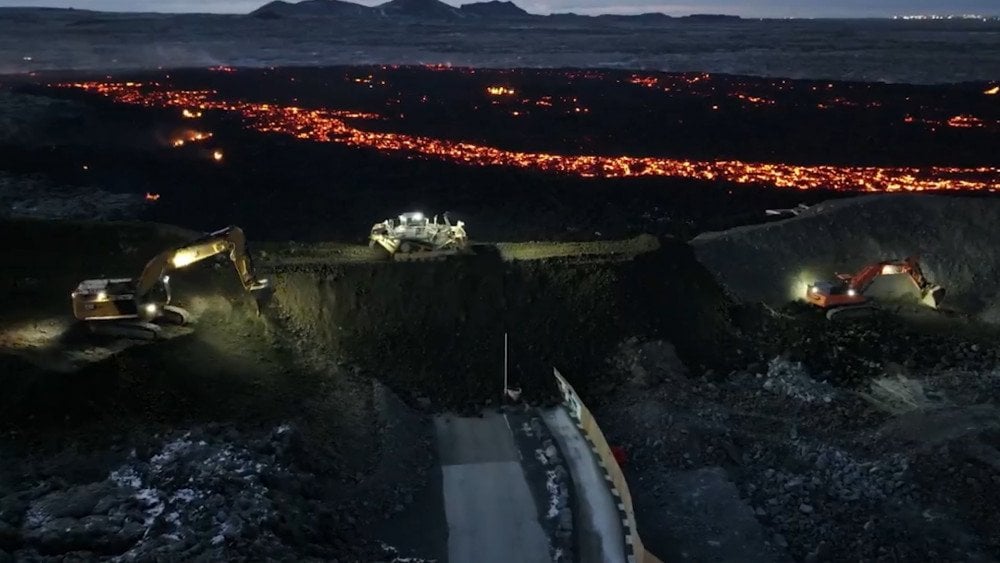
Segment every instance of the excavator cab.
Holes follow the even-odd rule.
[[[867,298],[861,293],[842,281],[835,282],[825,281],[816,281],[807,288],[806,300],[819,307],[826,309],[831,307],[835,307],[853,305],[858,305],[866,302]]]

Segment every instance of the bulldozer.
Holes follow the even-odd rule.
[[[231,226],[208,234],[189,243],[163,251],[150,260],[137,278],[91,279],[82,281],[71,294],[74,317],[87,324],[94,334],[150,340],[158,338],[161,334],[163,324],[185,325],[191,317],[185,309],[171,305],[170,273],[215,256],[226,255],[234,266],[244,288],[253,295],[259,311],[271,288],[268,280],[257,279],[246,245],[245,235],[239,227]]]
[[[452,224],[446,212],[441,222],[436,214],[432,219],[427,218],[422,212],[416,211],[400,214],[397,219],[389,219],[373,225],[369,239],[369,246],[396,260],[415,260],[432,259],[462,253],[468,250],[469,246],[468,238],[462,220]]]
[[[916,257],[908,257],[901,260],[889,260],[868,264],[856,273],[852,274],[837,273],[835,281],[817,281],[807,287],[805,300],[825,311],[827,318],[831,320],[839,316],[861,316],[869,313],[873,305],[865,293],[876,278],[886,275],[907,275],[919,291],[921,303],[937,310],[944,298],[945,292],[944,288],[929,281],[924,274]]]

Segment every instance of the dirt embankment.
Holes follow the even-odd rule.
[[[585,260],[574,257],[506,261],[493,247],[481,247],[475,256],[426,263],[401,263],[299,264],[275,267],[276,291],[274,305],[300,339],[325,349],[332,359],[355,364],[413,398],[438,405],[461,406],[499,397],[502,381],[504,332],[509,333],[511,384],[523,388],[533,401],[551,395],[552,365],[575,375],[574,383],[586,390],[614,382],[597,378],[609,353],[627,335],[657,335],[675,341],[679,352],[693,367],[711,368],[727,360],[720,350],[729,351],[728,302],[686,244],[665,239],[655,250],[645,250],[629,260],[621,260],[621,252],[592,254]],[[545,249],[517,249],[522,256],[546,256]]]
[[[881,195],[820,203],[797,217],[783,221],[700,235],[691,242],[699,259],[731,294],[743,300],[782,304],[802,296],[807,284],[817,280],[832,279],[835,272],[853,272],[870,262],[918,255],[926,276],[947,289],[945,306],[989,322],[1000,322],[1000,255],[996,251],[1000,243],[1000,200],[987,197],[959,197],[916,195]],[[878,280],[872,289],[894,293],[912,290],[912,285],[899,278]]]

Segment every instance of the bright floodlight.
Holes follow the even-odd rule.
[[[156,305],[151,303],[152,304],[147,304],[145,307],[146,312],[151,315],[155,314],[157,310],[157,306]]]
[[[847,295],[851,297],[853,297],[857,295],[857,293],[855,289],[848,289],[847,291]]]
[[[191,250],[182,250],[177,252],[172,258],[171,260],[175,268],[182,268],[196,261],[198,257],[198,252]]]

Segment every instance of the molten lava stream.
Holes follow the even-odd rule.
[[[375,119],[377,115],[335,110],[309,109],[239,101],[231,102],[213,99],[217,92],[204,90],[168,90],[159,84],[86,82],[60,85],[97,93],[119,102],[150,107],[180,107],[185,116],[200,116],[203,110],[221,110],[239,113],[250,128],[262,132],[282,134],[317,142],[333,142],[391,152],[402,151],[462,164],[480,166],[508,166],[589,177],[609,178],[651,176],[684,178],[800,189],[829,189],[843,191],[883,192],[947,190],[954,191],[1000,191],[1000,167],[965,168],[936,166],[924,167],[891,167],[812,165],[748,162],[736,160],[702,161],[653,157],[566,155],[512,151],[486,146],[411,135],[365,131],[349,125],[344,119]]]

